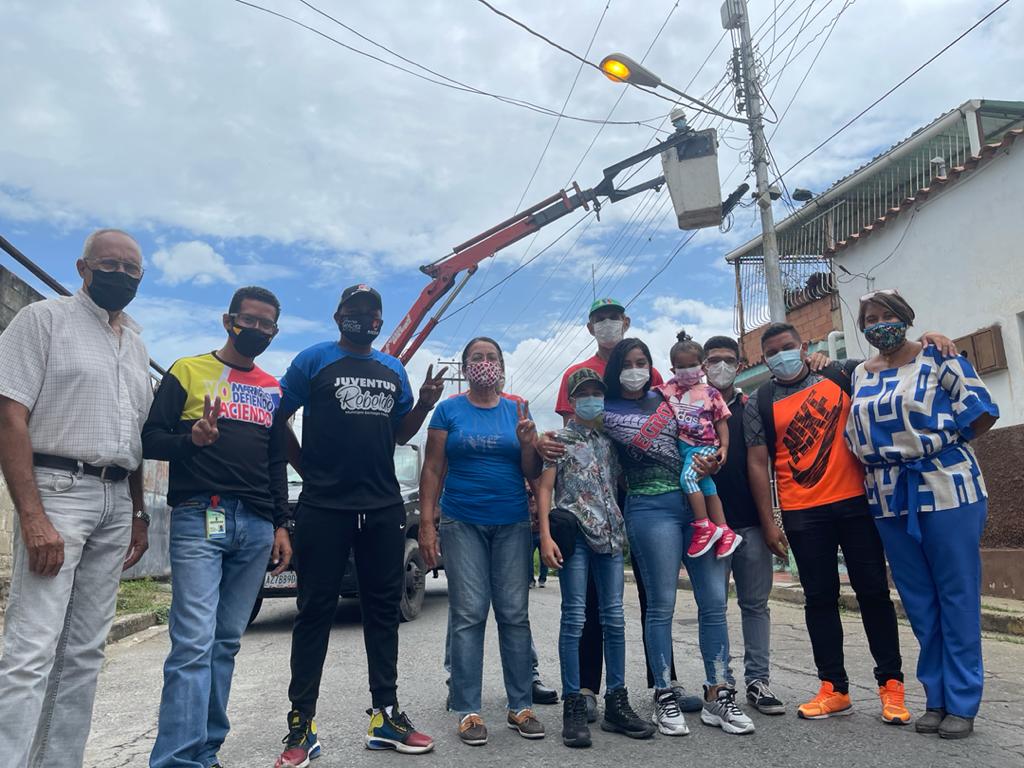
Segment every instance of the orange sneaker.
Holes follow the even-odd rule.
[[[823,719],[833,716],[847,715],[852,713],[852,704],[849,694],[835,691],[832,682],[822,681],[818,694],[810,701],[798,706],[798,716],[805,719]]]
[[[887,723],[899,725],[905,725],[910,721],[911,715],[905,705],[905,691],[903,683],[895,679],[889,679],[885,685],[879,688],[879,694],[882,705],[882,720]]]

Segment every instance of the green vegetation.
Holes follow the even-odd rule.
[[[160,624],[166,623],[171,601],[170,584],[149,578],[121,582],[117,599],[117,615],[140,613],[156,613]]]

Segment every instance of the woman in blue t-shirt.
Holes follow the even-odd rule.
[[[419,542],[427,568],[435,567],[442,546],[449,591],[451,646],[451,708],[459,714],[458,737],[469,745],[485,745],[488,735],[480,713],[485,626],[491,605],[496,618],[508,704],[507,725],[527,738],[542,738],[545,730],[532,712],[532,656],[528,606],[529,560],[533,538],[523,477],[536,478],[542,466],[534,445],[537,434],[526,403],[498,395],[496,383],[505,376],[501,347],[492,339],[481,337],[471,340],[462,353],[462,369],[470,391],[440,403],[430,421],[420,488],[421,512]],[[438,542],[436,501],[440,494],[441,514]]]
[[[693,514],[678,484],[682,465],[678,447],[678,426],[674,411],[660,394],[650,391],[651,356],[648,348],[640,339],[623,339],[610,354],[604,376],[607,391],[603,427],[617,447],[627,488],[624,518],[631,552],[647,589],[647,611],[644,630],[647,655],[655,683],[655,721],[661,734],[676,736],[688,734],[688,727],[671,688],[672,628],[680,566],[686,565],[698,607],[699,643],[706,674],[701,720],[706,724],[720,727],[729,734],[751,733],[755,726],[736,704],[734,684],[727,666],[729,651],[726,611],[728,561],[715,558],[683,558],[693,532]]]

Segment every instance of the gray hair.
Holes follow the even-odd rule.
[[[143,257],[141,247],[135,238],[130,234],[120,229],[112,228],[102,228],[92,232],[85,240],[81,257],[84,260],[89,259],[91,255],[97,239],[106,234],[119,234],[125,236],[133,242],[141,263]]]

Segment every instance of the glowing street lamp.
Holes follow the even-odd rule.
[[[663,84],[659,77],[628,56],[618,53],[614,53],[603,58],[600,64],[600,68],[607,78],[613,82],[626,83],[653,88]],[[675,90],[669,87],[669,90]]]

